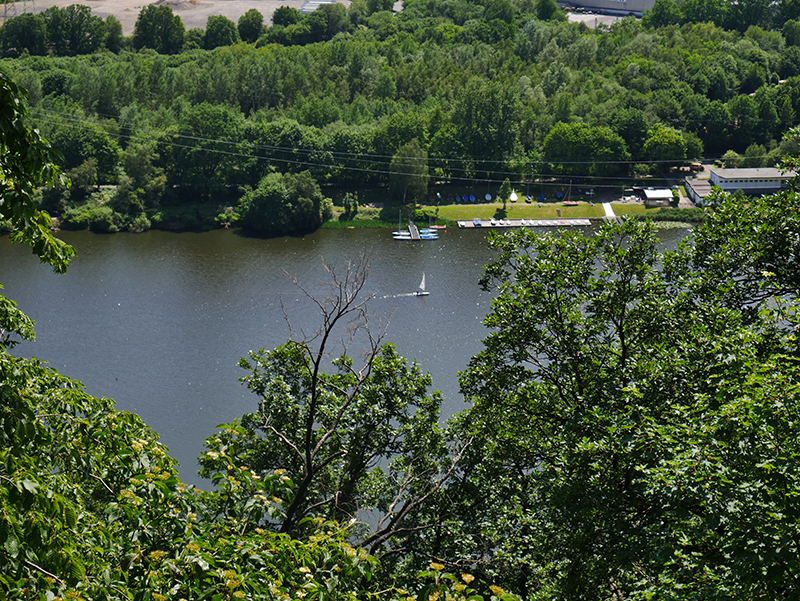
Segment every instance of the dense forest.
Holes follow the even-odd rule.
[[[182,484],[167,450],[137,416],[116,410],[113,401],[86,395],[82,385],[38,361],[14,355],[16,342],[34,337],[34,323],[9,299],[0,293],[0,599],[130,601],[269,599],[432,601],[568,600],[572,601],[790,599],[798,593],[800,525],[800,368],[798,337],[800,198],[797,179],[782,193],[746,202],[716,192],[704,221],[676,251],[661,253],[652,223],[633,220],[607,223],[591,233],[521,230],[489,239],[497,253],[480,284],[494,295],[483,347],[459,376],[469,407],[446,423],[440,422],[440,397],[423,367],[400,356],[371,319],[366,258],[326,268],[331,294],[319,299],[319,329],[308,323],[279,348],[251,351],[241,362],[254,411],[208,435],[200,466],[215,487],[205,492]],[[168,181],[179,164],[192,186],[211,186],[199,176],[219,169],[236,180],[264,167],[244,151],[221,150],[221,138],[190,134],[222,114],[246,128],[294,127],[296,132],[350,132],[348,125],[316,129],[262,107],[247,118],[233,106],[172,100],[169,106],[134,104],[102,117],[80,108],[74,95],[90,77],[102,77],[117,65],[163,65],[162,78],[141,80],[175,86],[184,66],[200,78],[196,61],[264,52],[306,54],[306,47],[240,45],[219,51],[192,51],[163,59],[147,52],[55,59],[17,58],[29,84],[59,63],[70,93],[40,96],[28,115],[22,88],[0,73],[0,213],[13,235],[56,271],[65,272],[75,251],[52,234],[50,216],[38,209],[42,186],[65,187],[60,156],[33,125],[43,116],[54,140],[64,131],[90,136],[85,149],[113,149],[120,180],[134,177],[132,164]],[[300,171],[270,172],[248,193],[281,188],[284,176],[312,195],[318,186],[298,156],[288,164]],[[366,351],[350,357],[333,353],[344,335],[362,341]],[[123,123],[150,128],[153,145],[123,136]],[[421,112],[394,113],[369,131],[385,131],[402,116],[415,122]],[[505,95],[503,85],[474,77],[464,85]],[[438,134],[458,120],[456,109],[444,112]],[[800,159],[789,154],[780,164],[797,172]],[[787,133],[786,146],[799,142],[800,128]],[[424,46],[407,38],[424,65]],[[541,31],[573,31],[561,22]],[[336,48],[335,42],[312,47],[321,53]],[[408,102],[394,97],[386,105],[398,107]],[[560,124],[608,128],[570,120]],[[280,146],[285,153],[309,147]],[[454,103],[469,101],[454,90]]]
[[[394,14],[387,2],[371,1],[326,5],[307,15],[287,6],[277,9],[269,26],[255,9],[234,22],[222,16],[209,18],[206,29],[188,29],[168,6],[144,6],[131,37],[122,36],[119,20],[92,16],[88,7],[77,5],[13,17],[0,30],[1,68],[30,92],[29,110],[43,134],[64,156],[58,160],[73,185],[47,190],[39,206],[61,217],[62,226],[110,231],[156,227],[197,227],[238,223],[271,235],[312,230],[333,215],[328,197],[367,186],[385,186],[387,201],[412,202],[426,198],[427,182],[500,184],[590,177],[593,185],[621,185],[630,177],[657,173],[699,158],[725,158],[727,165],[771,166],[795,144],[781,139],[800,114],[800,10],[796,2],[661,0],[640,20],[630,17],[596,29],[570,22],[552,0],[409,0]]]

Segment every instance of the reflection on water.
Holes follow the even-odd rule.
[[[36,321],[37,342],[18,345],[15,353],[44,359],[64,374],[82,381],[90,394],[115,398],[119,409],[138,413],[161,437],[181,464],[181,476],[187,482],[206,485],[194,472],[203,441],[219,425],[257,408],[257,399],[236,380],[245,374],[236,364],[249,350],[274,348],[289,337],[287,318],[295,329],[311,333],[320,321],[315,307],[285,274],[295,277],[313,295],[325,293],[323,262],[340,266],[366,252],[370,257],[368,292],[376,295],[369,308],[377,326],[389,322],[386,340],[395,344],[401,354],[416,361],[433,376],[435,389],[443,391],[444,413],[450,415],[464,407],[457,386],[457,372],[464,369],[487,333],[481,322],[489,308],[490,296],[477,287],[482,268],[492,257],[483,230],[453,230],[442,231],[439,240],[412,243],[392,240],[388,230],[323,230],[303,238],[253,239],[225,230],[200,234],[156,232],[102,236],[81,232],[63,232],[62,237],[80,253],[65,276],[57,276],[32,256],[29,249],[0,238],[0,279],[8,296]],[[685,230],[667,230],[664,234],[667,247],[686,234]],[[429,296],[415,296],[424,272]],[[348,353],[357,358],[359,351],[351,346]]]

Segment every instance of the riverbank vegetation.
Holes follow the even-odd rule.
[[[719,2],[713,10],[663,0],[641,21],[630,17],[596,29],[571,21],[549,0],[434,1],[408,0],[397,14],[384,1],[323,6],[307,16],[283,6],[269,24],[254,10],[235,23],[219,16],[209,20],[206,28],[187,30],[167,5],[142,9],[133,36],[123,37],[116,18],[101,20],[81,5],[13,17],[0,30],[1,69],[30,91],[29,109],[45,137],[64,154],[59,163],[73,184],[44,193],[39,206],[62,218],[63,226],[119,229],[216,227],[240,221],[270,234],[313,228],[328,217],[323,201],[296,202],[290,218],[276,214],[275,224],[247,221],[243,203],[275,173],[312,178],[333,202],[332,187],[373,186],[391,206],[419,203],[436,204],[425,191],[434,182],[495,197],[506,179],[518,191],[530,186],[553,201],[571,185],[621,190],[634,178],[652,178],[695,159],[729,156],[744,166],[771,166],[796,143],[781,139],[800,112],[800,16],[789,0],[764,11],[751,2]],[[201,218],[162,218],[160,214],[185,205],[204,206]]]
[[[788,598],[796,591],[800,438],[800,352],[796,337],[800,281],[796,267],[800,197],[794,180],[790,189],[751,202],[743,212],[739,200],[715,191],[705,222],[673,252],[660,252],[652,223],[631,219],[606,224],[590,236],[572,230],[542,234],[524,229],[489,239],[497,254],[479,284],[494,296],[483,347],[459,376],[469,407],[446,423],[439,422],[440,397],[423,367],[398,355],[371,314],[366,256],[325,270],[330,293],[325,299],[302,294],[319,309],[319,325],[301,324],[279,348],[251,351],[241,362],[254,410],[209,434],[200,462],[215,488],[205,492],[183,485],[167,450],[137,416],[115,410],[113,401],[86,395],[82,385],[38,361],[13,355],[15,342],[34,337],[33,322],[3,295],[0,302],[0,599],[153,599],[267,599],[453,601]],[[51,234],[48,217],[34,206],[35,187],[62,179],[51,148],[26,122],[19,89],[0,74],[3,191],[0,215],[43,261],[62,273],[75,252]],[[367,349],[356,358],[340,353],[339,337]],[[284,182],[269,179],[263,194],[284,193]],[[787,157],[782,166],[797,171],[799,160]]]
[[[706,218],[704,211],[693,209],[663,208],[662,207],[655,211],[647,213],[641,217],[656,222],[668,221],[690,223],[697,223],[704,222]]]

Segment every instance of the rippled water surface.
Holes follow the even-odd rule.
[[[371,254],[368,289],[377,295],[370,308],[374,318],[390,319],[387,340],[433,375],[435,389],[443,391],[445,414],[452,414],[465,406],[458,392],[457,374],[479,350],[487,332],[480,322],[490,306],[490,295],[477,287],[482,268],[493,256],[486,243],[487,231],[454,229],[443,233],[438,241],[395,242],[387,230],[322,230],[305,238],[255,239],[224,230],[198,234],[157,232],[103,236],[82,232],[64,232],[59,234],[80,253],[64,276],[55,275],[24,247],[0,238],[0,279],[8,296],[36,321],[37,341],[16,347],[15,354],[41,358],[66,375],[81,380],[92,395],[115,398],[119,409],[138,413],[158,434],[181,464],[181,477],[188,482],[207,486],[194,472],[203,441],[219,425],[256,409],[257,399],[237,380],[245,373],[236,364],[251,349],[272,348],[287,340],[289,333],[281,305],[295,327],[311,330],[320,322],[315,308],[286,276],[284,270],[296,277],[314,295],[324,294],[322,260],[340,266],[364,252]],[[429,297],[413,297],[424,272]],[[668,247],[685,234],[685,229],[665,232]]]

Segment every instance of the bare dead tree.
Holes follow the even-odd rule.
[[[290,343],[300,350],[306,362],[305,368],[310,381],[303,426],[304,434],[302,447],[298,447],[283,433],[269,423],[269,416],[265,416],[264,428],[270,431],[296,454],[302,461],[302,479],[298,482],[294,498],[286,510],[286,517],[281,527],[282,532],[291,532],[306,512],[301,512],[300,507],[305,503],[308,490],[316,475],[332,462],[343,455],[343,450],[327,453],[327,444],[338,431],[342,421],[369,376],[388,327],[388,320],[375,334],[369,325],[368,303],[375,297],[375,293],[363,294],[369,275],[369,256],[365,253],[345,264],[344,272],[340,273],[334,265],[322,262],[328,279],[324,282],[330,292],[322,300],[310,293],[297,278],[285,272],[287,276],[307,298],[317,305],[322,322],[310,336],[301,326],[297,338],[285,307],[282,302],[283,313],[290,330]],[[354,380],[349,388],[334,387],[343,400],[332,419],[323,424],[319,414],[321,398],[325,391],[320,382],[336,329],[341,324],[345,325],[346,340],[343,345],[345,351],[358,332],[365,334],[367,345],[364,355],[364,361],[359,370],[347,366]],[[308,509],[318,507],[319,502]]]
[[[249,468],[254,475],[274,477],[277,469],[288,479],[271,489],[282,502],[266,511],[254,512],[247,527],[270,527],[293,536],[303,536],[305,518],[318,517],[340,521],[363,520],[367,514],[370,524],[360,523],[353,532],[353,542],[377,556],[406,545],[425,553],[425,530],[435,527],[450,514],[445,500],[469,443],[450,444],[443,426],[439,424],[441,396],[430,392],[431,378],[416,362],[406,361],[386,339],[389,317],[374,319],[368,310],[377,293],[368,291],[369,259],[365,253],[340,267],[323,262],[325,295],[318,295],[294,277],[287,275],[316,309],[320,319],[299,324],[291,319],[288,307],[282,305],[290,334],[288,342],[271,350],[257,350],[239,362],[249,373],[241,379],[260,399],[258,412],[245,414],[237,425],[222,428],[206,441],[210,451],[201,457],[204,475],[223,475],[230,465]],[[350,346],[360,349],[357,360],[345,354]]]

